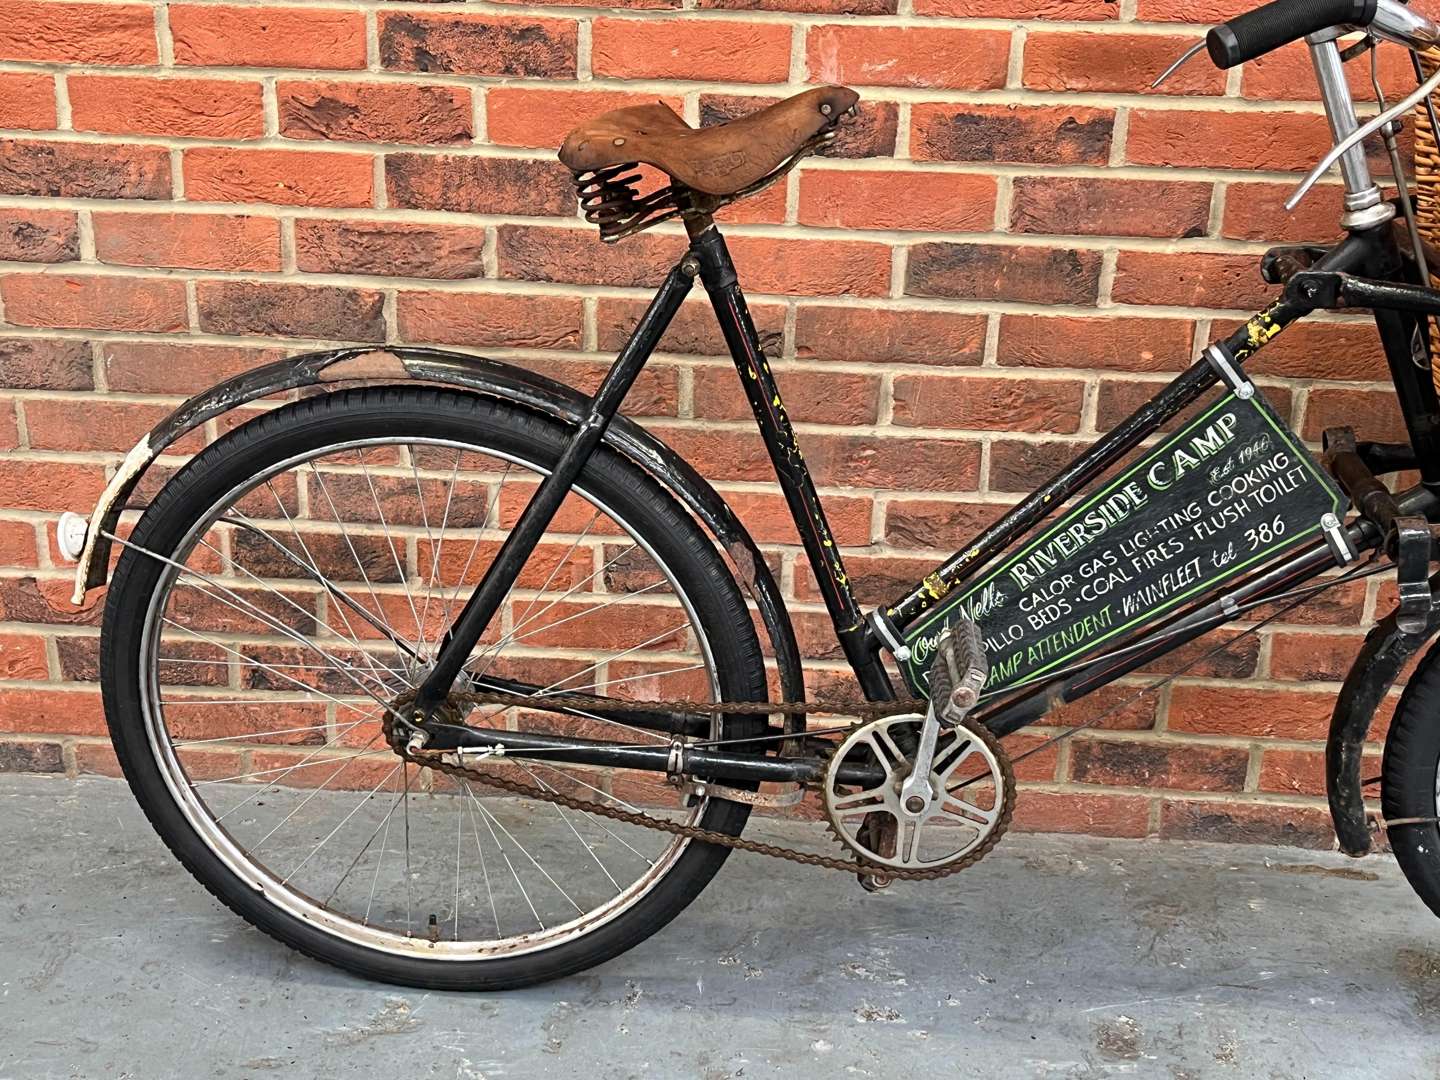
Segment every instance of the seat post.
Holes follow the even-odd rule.
[[[701,207],[693,192],[686,189],[679,197],[686,209],[682,218],[690,240],[693,253],[696,240],[709,229],[714,227],[713,213]]]

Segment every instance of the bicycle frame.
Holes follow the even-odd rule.
[[[858,603],[775,379],[766,361],[723,238],[712,222],[701,221],[693,230],[688,253],[669,273],[647,312],[592,399],[590,411],[561,462],[537,492],[451,630],[429,681],[422,690],[442,701],[470,653],[466,638],[479,634],[541,533],[684,299],[696,276],[706,289],[839,641],[865,695],[872,700],[890,700],[896,694],[881,658],[882,649],[896,650],[900,634],[944,597],[1217,384],[1228,370],[1236,376],[1246,362],[1294,321],[1327,304],[1302,297],[1295,286],[1227,338],[1209,345],[1202,358],[1028,497],[1016,505],[905,594],[866,617]],[[1216,599],[1190,606],[1167,620],[1154,646],[1122,649],[1120,659],[1098,660],[1065,677],[1029,685],[985,709],[979,717],[1000,735],[1015,730],[1058,702],[1073,701],[1231,619],[1227,610],[1307,581],[1338,564],[1329,544],[1318,542],[1273,566],[1265,567]],[[1424,322],[1416,312],[1376,306],[1374,312],[1422,481],[1398,500],[1406,509],[1440,521],[1440,403],[1427,373],[1417,369],[1411,347]],[[1389,225],[1354,232],[1316,260],[1309,275],[1355,275],[1384,282],[1406,282],[1405,261]],[[1371,550],[1383,539],[1381,530],[1363,518],[1348,528],[1353,551]],[[1144,627],[1131,640],[1154,635],[1158,627]]]
[[[1429,290],[1413,264],[1407,265],[1390,226],[1395,214],[1371,178],[1363,153],[1357,146],[1343,155],[1347,238],[1289,274],[1283,295],[1226,339],[1211,343],[1188,370],[894,602],[864,617],[750,317],[728,251],[712,217],[697,205],[684,217],[691,241],[592,399],[590,410],[559,465],[540,486],[442,644],[435,666],[418,693],[416,714],[427,717],[445,698],[503,597],[676,312],[695,276],[704,284],[844,654],[868,699],[891,700],[896,694],[881,658],[882,648],[905,660],[904,631],[938,603],[1223,379],[1238,389],[1245,363],[1296,320],[1318,309],[1341,307],[1341,293],[1357,278],[1368,286],[1344,294],[1349,304],[1372,308],[1410,440],[1408,455],[1420,468],[1421,483],[1389,505],[1431,523],[1440,517],[1440,406],[1427,366],[1422,379],[1415,359],[1428,360],[1427,316],[1440,314],[1440,295]],[[1247,578],[1223,595],[1166,617],[1163,635],[1151,647],[1126,645],[1156,629],[1142,626],[1112,657],[1000,695],[978,717],[1000,735],[1033,721],[1053,704],[1075,700],[1229,620],[1237,605],[1289,588],[1389,539],[1394,520],[1377,523],[1363,516],[1348,528],[1343,546],[1333,536]],[[1337,143],[1356,131],[1358,124],[1336,41],[1339,28],[1308,38],[1321,95]]]
[[[680,736],[707,736],[714,717],[705,711],[625,711],[626,722],[673,738],[644,747],[440,723],[437,708],[457,685],[526,695],[537,688],[492,678],[465,683],[464,663],[591,453],[606,439],[659,470],[663,481],[711,530],[749,584],[777,654],[784,694],[794,699],[804,692],[793,631],[760,554],[723,503],[684,462],[617,414],[626,395],[698,277],[707,292],[845,656],[865,696],[874,702],[897,698],[882,653],[903,661],[904,632],[1038,527],[1153,434],[1223,380],[1239,392],[1246,362],[1295,321],[1319,309],[1372,309],[1409,436],[1409,444],[1359,444],[1346,428],[1327,433],[1327,465],[1360,514],[1346,528],[1274,559],[1183,606],[1157,608],[1103,654],[1080,653],[1048,676],[988,695],[973,716],[1001,736],[1037,719],[1054,705],[1077,700],[1266,601],[1382,545],[1395,561],[1402,603],[1371,635],[1338,700],[1326,759],[1331,803],[1343,851],[1368,848],[1359,780],[1361,747],[1377,706],[1409,657],[1440,629],[1440,609],[1431,603],[1440,579],[1427,580],[1440,514],[1440,406],[1429,368],[1427,319],[1440,316],[1440,294],[1397,240],[1394,207],[1382,202],[1361,154],[1347,155],[1345,238],[1329,249],[1276,248],[1263,263],[1267,280],[1285,286],[1281,297],[1226,339],[1211,343],[1189,369],[891,604],[862,613],[750,316],[724,240],[702,206],[687,208],[688,251],[670,272],[595,394],[589,398],[484,358],[426,350],[356,348],[299,356],[241,375],[186,402],[135,446],[94,508],[76,576],[76,600],[106,579],[108,537],[131,490],[158,454],[207,419],[270,393],[353,378],[436,381],[519,401],[573,425],[575,434],[552,473],[543,480],[443,641],[436,662],[403,722],[427,732],[431,749],[503,747],[515,757],[542,750],[552,762],[569,760],[748,783],[814,781],[825,763],[805,750],[792,716],[766,739],[786,739],[782,753],[763,757],[761,747],[684,746]],[[1333,35],[1317,35],[1310,45],[1337,141],[1357,127]],[[1393,497],[1373,475],[1414,469],[1420,483]],[[581,715],[608,716],[606,699],[594,698]]]

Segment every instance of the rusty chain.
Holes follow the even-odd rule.
[[[485,769],[442,761],[445,751],[410,750],[390,711],[386,711],[382,724],[388,744],[403,759],[464,781],[472,780],[514,794],[639,827],[729,848],[786,860],[808,866],[898,880],[933,880],[953,875],[975,864],[995,847],[1008,828],[1015,802],[1015,785],[1010,760],[996,737],[981,726],[964,725],[971,735],[985,743],[1001,764],[1004,788],[1001,812],[994,827],[978,847],[951,864],[923,869],[905,869],[879,865],[857,857],[852,859],[816,854],[757,841],[569,795],[539,783],[531,783]],[[627,702],[607,700],[604,705],[607,712],[674,711],[720,714],[820,713],[861,716],[867,721],[929,707],[924,699],[903,699],[884,702],[719,702],[661,701]],[[476,692],[451,695],[456,704],[536,708],[536,698],[501,692]],[[545,697],[545,705],[555,708],[596,708],[595,699],[581,695]]]
[[[972,866],[992,850],[1008,829],[1015,803],[1013,763],[995,736],[981,725],[966,722],[964,726],[994,752],[1002,767],[1005,793],[997,825],[978,848],[954,863],[939,867],[907,870],[875,864],[861,858],[847,859],[813,854],[678,823],[638,811],[624,810],[469,766],[461,766],[440,760],[445,751],[409,750],[395,724],[392,710],[386,710],[382,725],[388,743],[401,758],[463,780],[472,779],[501,790],[632,825],[811,866],[899,880],[932,880],[949,876]],[[911,698],[880,702],[842,701],[728,702],[598,700],[588,695],[548,695],[542,700],[548,708],[581,710],[603,708],[609,712],[643,712],[666,711],[719,715],[824,714],[854,716],[867,721],[928,708],[928,700]],[[1242,610],[1288,601],[1267,616],[1096,716],[1043,741],[1015,760],[1022,760],[1094,726],[1147,693],[1154,693],[1198,664],[1228,650],[1318,594],[1341,583],[1378,572],[1377,553],[1356,569],[1312,586],[1249,603]],[[455,692],[450,699],[458,704],[537,708],[536,697],[490,690],[489,692]],[[777,735],[777,739],[826,734],[847,734],[857,724],[820,731]],[[1394,825],[1412,824],[1411,818],[1388,823]],[[713,742],[746,742],[742,739]]]

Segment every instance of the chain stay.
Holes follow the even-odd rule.
[[[896,699],[880,702],[859,701],[705,702],[679,699],[634,701],[585,695],[548,694],[538,697],[500,691],[486,692],[457,692],[451,694],[447,700],[462,705],[499,705],[532,709],[559,710],[570,709],[615,712],[678,712],[702,715],[763,715],[781,713],[806,714],[827,714],[872,720],[902,713],[923,712],[928,706],[928,700],[916,698]],[[802,737],[807,733],[800,731],[794,737]]]
[[[854,859],[815,854],[671,821],[665,818],[576,797],[487,770],[454,764],[440,759],[444,751],[409,750],[392,716],[387,713],[382,723],[388,743],[404,760],[462,780],[472,780],[510,793],[628,824],[732,849],[778,858],[809,866],[849,873],[873,874],[895,880],[933,880],[946,877],[972,866],[992,850],[1006,831],[1014,809],[1015,793],[1009,762],[997,738],[982,728],[971,728],[972,732],[987,743],[1006,769],[1005,799],[998,824],[980,846],[955,863],[924,869],[899,869]],[[607,711],[677,711],[727,714],[784,713],[830,713],[838,715],[860,715],[869,720],[925,707],[925,702],[912,699],[877,702],[691,702],[685,701],[605,702]],[[451,698],[456,704],[490,704],[535,708],[536,698],[502,692],[456,693]],[[545,705],[555,708],[597,708],[594,697],[557,695],[544,698]]]

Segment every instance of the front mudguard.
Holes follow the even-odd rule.
[[[1426,626],[1420,633],[1412,634],[1400,630],[1393,612],[1371,629],[1342,686],[1334,708],[1326,750],[1326,775],[1328,802],[1341,852],[1358,857],[1371,852],[1372,840],[1364,806],[1361,771],[1365,740],[1379,706],[1407,663],[1440,629],[1440,610],[1433,609]],[[1432,594],[1440,584],[1439,575],[1430,579]]]
[[[590,399],[570,387],[512,365],[474,355],[437,349],[371,346],[305,353],[253,369],[192,397],[152,429],[127,455],[92,513],[77,571],[73,603],[82,604],[86,591],[106,584],[111,544],[105,533],[113,533],[126,501],[155,459],[174,443],[209,420],[257,399],[302,388],[357,381],[420,382],[446,385],[505,400],[575,425],[583,418]],[[634,422],[617,415],[608,428],[604,444],[637,464],[679,500],[710,534],[760,613],[778,667],[784,699],[802,700],[804,688],[800,656],[793,629],[777,583],[754,540],[719,494],[680,456]]]

